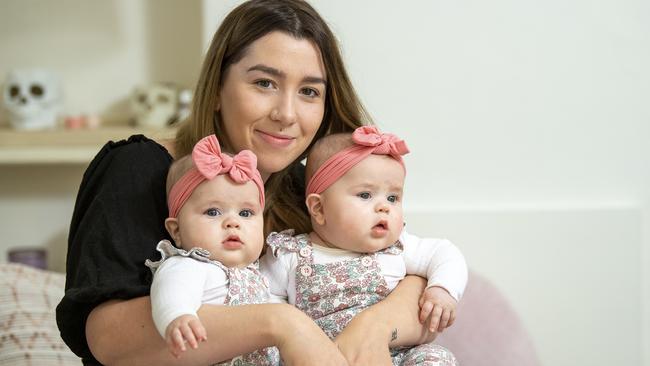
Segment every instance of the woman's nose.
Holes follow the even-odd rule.
[[[282,124],[287,126],[295,123],[297,117],[296,106],[296,102],[293,96],[286,93],[282,93],[279,97],[274,109],[271,112],[270,116],[273,121],[278,122]]]

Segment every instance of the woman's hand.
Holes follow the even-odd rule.
[[[398,285],[387,298],[365,310],[354,318],[335,340],[343,354],[351,365],[392,365],[388,347],[411,346],[433,341],[437,333],[432,333],[419,320],[419,299],[426,286],[426,280],[417,276],[406,276]]]
[[[389,324],[376,320],[370,308],[353,318],[343,331],[335,338],[335,342],[350,365],[381,365],[392,366],[392,363],[389,351],[389,344],[392,333]]]
[[[338,348],[336,344],[329,339],[325,334],[306,314],[292,306],[288,305],[280,315],[275,318],[276,322],[273,324],[274,332],[277,332],[274,341],[280,352],[284,365],[293,366],[306,366],[311,365],[334,366],[347,366],[348,362]]]

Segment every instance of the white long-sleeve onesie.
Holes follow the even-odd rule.
[[[464,257],[457,247],[448,240],[444,239],[420,238],[403,231],[399,239],[403,246],[403,252],[398,255],[379,253],[376,257],[382,274],[391,290],[408,274],[416,275],[427,278],[428,283],[427,287],[438,286],[445,288],[458,302],[462,296],[467,282],[467,267]],[[276,257],[269,249],[260,261],[260,270],[269,281],[269,287],[272,302],[282,302],[295,304],[296,294],[296,285],[297,253],[284,250],[279,250]],[[329,248],[318,245],[312,243],[314,264],[325,264],[361,256],[365,254],[339,249]]]
[[[229,280],[224,270],[214,264],[201,262],[191,258],[176,256],[165,260],[156,271],[151,287],[152,314],[154,322],[159,333],[164,339],[167,326],[178,316],[188,314],[197,316],[197,311],[202,304],[224,304],[228,291]]]

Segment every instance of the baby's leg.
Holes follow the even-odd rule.
[[[430,343],[420,345],[393,355],[393,364],[396,366],[459,366],[453,354],[445,348],[436,344]]]

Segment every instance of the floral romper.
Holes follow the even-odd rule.
[[[313,250],[307,234],[292,236],[291,230],[278,233],[271,233],[266,241],[276,256],[279,249],[296,253],[297,260],[296,275],[296,306],[310,316],[331,339],[335,338],[359,312],[385,298],[390,292],[377,261],[377,253],[368,254],[355,258],[324,264],[315,264],[313,258]],[[425,344],[410,348],[391,349],[393,365],[409,366],[416,365],[446,366],[457,365],[454,355],[443,347],[433,344]],[[402,251],[402,244],[398,243],[380,252],[386,254],[399,255]]]
[[[156,262],[147,260],[145,264],[154,272],[167,259],[173,256],[181,256],[202,262],[214,264],[225,272],[228,279],[228,292],[223,305],[230,305],[258,304],[268,302],[268,281],[259,271],[257,261],[244,268],[228,268],[220,262],[210,259],[210,252],[201,248],[192,248],[189,252],[175,247],[168,241],[164,240],[158,244],[157,249],[162,255],[162,259]],[[280,365],[280,358],[278,349],[274,347],[267,347],[242,356],[238,356],[230,360],[213,365],[215,366],[275,366]]]

